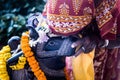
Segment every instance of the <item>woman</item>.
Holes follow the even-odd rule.
[[[70,79],[72,80],[74,75],[74,79],[76,80],[93,80],[94,78],[93,61],[94,51],[92,51],[95,47],[96,45],[94,40],[89,41],[89,38],[93,36],[93,33],[99,33],[93,29],[98,27],[94,26],[93,27],[93,22],[96,22],[93,20],[94,12],[94,2],[91,0],[48,0],[47,5],[47,14],[48,24],[50,28],[52,33],[57,35],[64,36],[73,36],[79,39],[77,42],[81,44],[78,46],[82,47],[78,50],[76,55],[80,53],[82,53],[82,55],[84,58],[84,59],[80,57],[76,58],[71,57],[71,59],[70,60],[72,59],[74,64],[71,63],[72,62],[68,60],[68,58],[66,58],[67,60],[66,65],[69,75],[71,75]],[[81,66],[80,64],[82,64],[77,60],[75,59],[81,59],[81,61],[85,61],[85,59],[87,59],[90,58],[90,60],[86,60],[88,61],[84,63],[88,65],[87,66],[85,65]],[[86,70],[88,70],[91,69],[90,74],[91,75],[87,74]],[[87,53],[92,52],[93,53],[84,55],[83,51],[84,52]],[[73,70],[73,75],[71,69],[71,64],[72,64]],[[99,36],[99,34],[94,34],[94,36]],[[92,43],[88,46],[85,46],[89,44],[90,41]],[[79,73],[80,70],[82,70],[82,72]],[[74,47],[75,47],[75,45],[71,46]],[[85,51],[84,48],[87,48]],[[77,67],[76,63],[77,64],[79,65]],[[80,63],[77,63],[78,61]],[[93,57],[88,57],[91,56]],[[57,56],[59,56],[58,54]],[[70,64],[70,68],[69,66]],[[78,75],[76,74],[80,74]],[[85,67],[87,68],[84,68]],[[90,78],[91,76],[91,79]]]
[[[93,0],[95,1],[96,13],[96,19],[98,23],[98,25],[101,35],[102,39],[104,39],[106,43],[104,46],[104,48],[97,48],[96,51],[96,55],[94,60],[95,72],[95,79],[98,80],[118,80],[120,79],[119,76],[119,59],[120,55],[119,50],[120,44],[119,39],[120,41],[120,24],[119,22],[120,18],[120,14],[118,10],[119,8],[118,3],[119,5],[119,0],[103,0],[99,1]]]
[[[96,47],[94,63],[95,75],[95,79],[98,80],[113,80],[111,79],[118,80],[117,75],[113,75],[113,73],[118,73],[114,71],[116,71],[117,63],[120,60],[117,60],[119,56],[117,47],[118,48],[120,44],[119,41],[119,35],[120,31],[119,20],[120,19],[118,10],[118,6],[115,5],[119,2],[116,0],[94,0],[94,2],[91,0],[76,0],[72,1],[72,0],[67,1],[63,1],[55,0],[53,1],[49,0],[47,9],[48,11],[47,17],[49,21],[48,22],[49,25],[53,33],[56,34],[64,36],[68,36],[73,35],[71,36],[79,35],[79,41],[78,41],[72,45],[73,47],[80,46],[76,54],[78,57],[81,52],[88,53],[90,52]],[[77,22],[73,20],[70,20],[69,17],[67,19],[67,16],[79,16],[80,17],[85,15],[89,15],[92,17],[87,20],[86,21],[87,24],[86,25],[82,25],[78,24],[83,22],[80,20]],[[75,78],[75,80],[88,80],[84,78],[86,76],[90,76],[86,74],[88,73],[86,71],[83,78],[77,78],[81,75],[76,76],[77,73],[76,72],[81,70],[78,69],[74,70],[75,69],[77,64],[81,64],[77,62],[78,60],[79,59],[74,59],[73,61],[72,68],[73,66],[73,74]],[[77,23],[78,27],[76,30],[73,25],[71,27],[70,21],[75,22]],[[90,64],[92,62],[94,55],[91,56],[93,57],[89,59],[89,61],[87,60],[86,64]],[[94,74],[92,70],[92,75],[93,73],[91,80],[93,80],[94,76],[93,77]],[[84,70],[89,70],[88,65],[87,68]],[[79,65],[78,68],[81,68],[81,65]],[[107,67],[107,62],[110,65],[108,66]],[[114,77],[110,77],[111,74]],[[83,63],[85,60],[82,59]],[[69,67],[70,68],[69,70],[71,71],[71,68]],[[96,10],[94,13],[94,9]],[[85,19],[83,18],[82,18],[83,20]],[[95,17],[96,21],[94,19]],[[90,57],[85,57],[88,58]],[[95,3],[95,7],[94,5]],[[96,23],[97,21],[97,25]]]

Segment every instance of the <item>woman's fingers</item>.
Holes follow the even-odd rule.
[[[82,41],[80,40],[79,40],[75,42],[71,45],[72,48],[76,48],[76,47],[81,45]]]
[[[82,48],[80,48],[75,54],[74,56],[76,57],[81,53],[83,52]]]
[[[91,41],[89,38],[86,38],[79,40],[75,42],[70,46],[73,48],[77,47],[76,48],[76,50],[77,50],[74,56],[76,57],[77,56],[81,53],[84,52],[84,53],[88,53],[92,51],[96,46],[96,42],[95,41]]]
[[[93,42],[92,42],[86,46],[86,44],[84,47],[85,51],[84,49],[84,53],[88,53],[92,51],[96,46],[97,45]]]

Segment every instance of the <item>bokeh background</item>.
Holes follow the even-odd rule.
[[[26,20],[27,20],[29,15],[32,13],[38,12],[42,12],[44,8],[44,6],[46,2],[46,0],[0,0],[0,48],[5,45],[7,45],[8,38],[9,39],[11,38],[9,37],[16,36],[21,36],[22,32],[26,31],[26,26],[25,28]]]

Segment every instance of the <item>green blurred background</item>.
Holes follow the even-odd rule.
[[[16,36],[21,36],[22,32],[26,31],[26,26],[25,28],[26,21],[28,17],[31,13],[40,12],[42,12],[43,9],[45,4],[45,0],[44,1],[42,0],[0,0],[0,48],[5,45],[7,45],[8,38],[9,39],[11,38],[9,37]]]

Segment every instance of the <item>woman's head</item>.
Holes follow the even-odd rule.
[[[48,24],[52,31],[55,33],[63,35],[69,35],[74,34],[80,31],[81,30],[87,25],[91,22],[94,11],[94,5],[92,0],[48,0],[47,7],[47,14]]]

